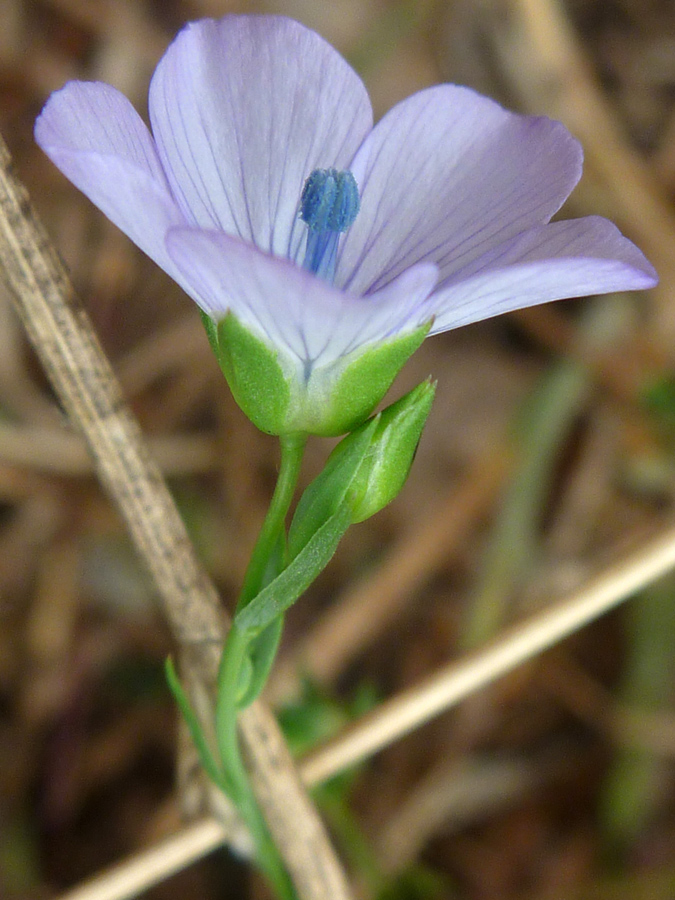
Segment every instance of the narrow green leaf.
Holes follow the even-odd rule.
[[[283,616],[279,616],[258,635],[254,638],[248,650],[251,669],[245,691],[237,699],[237,708],[243,709],[250,705],[260,694],[266,682],[275,659],[283,628]]]
[[[234,693],[237,706],[239,706],[239,700],[248,694],[253,676],[253,666],[251,658],[247,650],[241,662],[241,667],[238,673],[236,685]]]
[[[341,538],[349,526],[351,519],[351,512],[348,503],[344,503],[312,537],[284,571],[235,616],[235,621],[241,630],[258,632],[269,625],[298,599],[324,569],[334,554]]]
[[[288,551],[291,560],[307,545],[311,538],[343,504],[356,478],[369,450],[373,434],[377,426],[376,416],[346,438],[333,450],[325,467],[316,479],[305,490],[299,502],[289,531],[288,542]]]
[[[165,664],[165,671],[167,682],[184,718],[203,767],[210,779],[225,792],[226,790],[223,775],[219,769],[194,711],[181,684],[172,661],[171,657],[167,657]]]

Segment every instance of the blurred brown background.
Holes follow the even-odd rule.
[[[396,504],[349,534],[329,569],[289,618],[282,658],[269,690],[299,751],[381,698],[392,695],[523,613],[578,584],[618,544],[654,530],[671,515],[675,486],[675,8],[671,0],[295,0],[253,3],[212,0],[0,0],[0,131],[65,261],[223,598],[232,602],[274,482],[277,446],[248,423],[230,398],[190,301],[63,178],[32,142],[32,125],[48,94],[73,77],[112,82],[144,113],[149,77],[168,42],[184,21],[236,11],[289,14],[319,31],[349,59],[367,81],[377,116],[408,94],[440,80],[470,84],[514,109],[561,118],[586,147],[586,173],[564,214],[607,214],[647,253],[662,277],[653,294],[569,302],[448,333],[425,343],[399,379],[396,395],[431,373],[439,381],[437,399],[409,482]],[[675,832],[673,678],[675,580],[659,584],[549,654],[387,750],[362,770],[320,792],[319,800],[363,897],[552,900],[675,897]],[[172,642],[118,516],[94,480],[84,444],[64,420],[0,286],[0,897],[48,898],[180,825],[174,788],[175,716],[161,672]],[[262,886],[222,852],[152,890],[152,898],[263,896]],[[330,442],[310,444],[304,480],[319,471]]]

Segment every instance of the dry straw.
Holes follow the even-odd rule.
[[[594,577],[576,591],[508,630],[492,643],[449,664],[421,683],[384,703],[300,763],[300,774],[306,785],[310,787],[365,759],[481,689],[603,614],[675,567],[675,529],[673,525]],[[215,820],[207,819],[189,826],[175,836],[138,855],[64,896],[59,900],[123,900],[137,895],[152,885],[215,849],[227,841],[227,834]]]
[[[199,562],[160,471],[144,443],[138,425],[125,404],[117,380],[97,340],[85,311],[80,307],[63,266],[30,205],[26,192],[13,174],[9,152],[0,139],[0,266],[26,330],[68,415],[85,436],[101,482],[119,507],[138,551],[153,576],[164,611],[179,646],[187,682],[206,684],[213,682],[225,631],[218,595]],[[261,703],[253,704],[241,718],[242,741],[250,762],[254,788],[302,900],[346,900],[350,896],[346,878],[327,837],[322,821],[305,793],[274,718]]]

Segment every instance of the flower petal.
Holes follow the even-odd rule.
[[[204,228],[222,229],[279,256],[295,258],[306,230],[296,215],[304,182],[314,168],[346,168],[372,124],[370,101],[361,80],[337,52],[318,35],[294,21],[280,17],[227,16],[219,20],[204,20],[188,25],[174,41],[159,64],[151,83],[149,104],[152,127],[172,189],[190,223]]]
[[[436,314],[432,333],[437,333],[514,310],[558,299],[654,287],[658,280],[655,270],[638,249],[618,231],[612,223],[600,217],[587,218],[556,222],[533,229],[485,255],[440,285],[432,300]]]
[[[180,276],[166,252],[164,234],[169,227],[183,223],[183,217],[173,200],[149,131],[131,104],[120,92],[103,83],[71,82],[50,97],[35,125],[35,140],[59,169],[114,223],[159,265],[180,283]]]
[[[544,118],[525,117],[506,111],[493,101],[456,85],[441,85],[420,92],[396,105],[377,125],[356,156],[352,169],[362,189],[360,214],[345,237],[335,282],[361,294],[380,287],[408,266],[425,259],[438,264],[442,278],[502,242],[531,227],[548,221],[563,203],[581,176],[582,152],[579,144],[560,123]]]
[[[192,287],[191,292],[204,311],[217,320],[230,310],[248,327],[282,352],[306,375],[313,369],[331,365],[361,346],[417,328],[432,317],[427,300],[436,282],[437,271],[434,265],[424,264],[410,269],[380,293],[367,298],[360,298],[340,291],[288,261],[267,255],[237,239],[215,231],[179,228],[170,231],[167,237],[168,250],[175,263]]]

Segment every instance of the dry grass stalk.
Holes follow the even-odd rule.
[[[509,629],[495,640],[443,668],[418,685],[394,697],[363,717],[324,747],[311,754],[301,765],[301,771],[308,784],[319,782],[364,759],[438,715],[586,625],[675,567],[675,526],[671,526],[629,555],[621,554],[620,561],[600,573],[571,594]]]
[[[592,621],[675,567],[675,525],[671,527],[600,573],[576,591],[510,629],[488,645],[451,663],[420,684],[396,696],[356,722],[347,730],[300,762],[299,769],[304,783],[310,788],[372,755],[483,688]],[[111,872],[107,881],[103,876],[80,890],[62,896],[59,900],[124,900],[146,889],[163,876],[157,874],[157,860],[163,856],[163,844],[134,857]],[[186,866],[221,845],[226,837],[224,830],[209,818],[184,829],[170,841]],[[126,893],[114,892],[117,884],[134,887]]]
[[[0,146],[0,262],[18,312],[65,409],[87,437],[99,477],[119,507],[138,550],[153,576],[168,620],[182,650],[190,678],[210,683],[215,676],[224,629],[218,595],[194,553],[181,519],[157,467],[144,445],[138,425],[125,405],[117,381],[57,255],[33,211],[25,191],[12,174],[10,154],[3,142]],[[316,811],[305,794],[273,717],[261,704],[253,704],[242,718],[242,741],[252,762],[254,786],[301,898],[329,900],[349,897],[347,882]]]
[[[207,819],[188,826],[176,835],[159,843],[149,850],[142,852],[132,859],[112,869],[106,871],[79,887],[61,896],[60,900],[121,900],[137,896],[143,891],[176,873],[223,844],[226,837],[222,827],[215,819]]]

